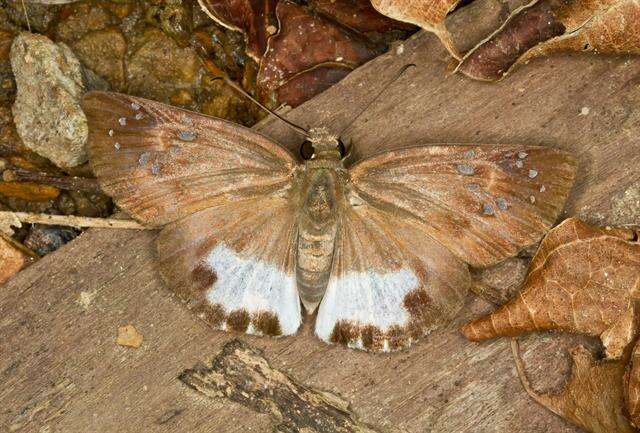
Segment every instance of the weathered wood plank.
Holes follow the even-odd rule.
[[[156,274],[152,251],[153,233],[101,230],[92,230],[24,271],[0,289],[0,425],[14,431],[40,431],[48,426],[52,432],[143,432],[226,432],[271,431],[272,420],[228,401],[212,401],[187,388],[176,378],[184,369],[216,355],[222,344],[234,336],[209,330],[168,294]],[[339,131],[378,88],[408,62],[418,65],[397,82],[348,132],[356,158],[383,149],[421,143],[456,142],[493,142],[555,145],[574,152],[580,161],[579,180],[568,207],[568,214],[584,213],[591,220],[606,222],[612,217],[611,204],[640,180],[640,143],[635,133],[640,123],[640,65],[637,60],[570,56],[538,60],[516,71],[507,81],[494,85],[472,82],[457,76],[444,77],[446,55],[432,35],[418,34],[399,49],[377,58],[323,94],[286,115],[304,125],[327,123]],[[272,365],[307,385],[331,391],[345,397],[361,420],[387,432],[574,432],[578,431],[529,400],[516,378],[507,340],[477,345],[466,342],[456,329],[459,324],[489,307],[473,297],[457,323],[435,333],[407,351],[393,355],[372,355],[326,345],[313,337],[310,323],[296,336],[281,339],[241,338],[262,349]],[[563,380],[547,373],[556,370],[566,373],[565,340],[549,337],[531,343],[524,357],[536,365],[529,373],[543,388],[557,387]],[[127,349],[114,344],[118,326],[131,323],[146,336],[140,349]],[[299,139],[278,124],[268,122],[260,128],[294,148]],[[580,116],[583,107],[589,108],[589,115]]]

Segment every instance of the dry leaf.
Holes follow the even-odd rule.
[[[381,14],[374,9],[369,0],[313,0],[309,2],[312,9],[318,13],[333,20],[350,29],[362,33],[384,33],[395,29],[408,30],[415,30],[414,26],[409,24],[393,20],[386,16]]]
[[[626,359],[613,361],[601,360],[595,360],[589,350],[582,346],[578,346],[571,351],[573,366],[571,375],[564,389],[558,394],[538,394],[529,383],[525,373],[523,363],[515,347],[514,352],[518,374],[527,393],[538,403],[565,419],[592,433],[631,433],[636,431],[625,417],[622,383],[622,377],[625,369]]]
[[[267,51],[261,63],[257,81],[259,86],[265,91],[275,91],[279,102],[294,106],[336,82],[357,66],[369,60],[382,52],[383,47],[372,43],[357,33],[348,30],[321,16],[311,14],[304,8],[288,1],[282,1],[277,6],[276,10],[280,28],[278,33],[269,39]]]
[[[626,408],[632,424],[637,427],[640,426],[640,343],[636,343],[627,371],[624,377],[624,393]]]
[[[542,242],[531,264],[528,276],[518,297],[486,316],[469,323],[462,328],[462,332],[472,341],[479,341],[501,336],[516,336],[529,331],[556,330],[581,333],[601,338],[607,357],[618,358],[635,335],[635,303],[640,287],[640,243],[633,241],[635,235],[629,230],[605,230],[592,227],[577,219],[570,218],[552,230]]]
[[[247,54],[253,58],[256,62],[260,61],[266,50],[268,38],[277,31],[277,23],[275,15],[275,10],[278,0],[197,0],[207,15],[222,26],[233,30],[242,32],[245,36],[247,47]]]
[[[524,62],[534,57],[541,56],[560,51],[594,52],[608,54],[640,54],[640,3],[635,0],[572,0],[568,1],[554,0],[543,0],[516,11],[505,24],[492,35],[465,55],[457,70],[472,78],[491,81],[499,80],[516,64]]]
[[[137,329],[132,325],[126,325],[118,328],[118,334],[116,342],[118,345],[136,348],[140,347],[142,343],[143,339],[143,335],[137,331]]]
[[[385,15],[396,20],[416,25],[430,32],[435,33],[448,51],[456,58],[460,58],[460,54],[454,44],[451,35],[447,29],[444,22],[448,13],[453,10],[460,0],[436,0],[427,2],[418,0],[370,0],[376,10]]]
[[[0,236],[0,285],[5,282],[29,263],[30,257],[23,251],[18,248],[10,241],[2,236]],[[0,226],[3,224],[0,220]]]
[[[393,40],[412,29],[412,27],[392,20],[376,12],[366,0],[317,0],[304,7],[286,0],[200,0],[200,4],[208,15],[223,26],[244,33],[247,45],[247,52],[259,65],[257,81],[260,98],[266,101],[275,99],[278,103],[296,106],[339,81],[356,67],[381,53],[385,49],[386,31],[400,30],[390,35]]]

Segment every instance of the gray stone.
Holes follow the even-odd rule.
[[[35,152],[49,159],[60,167],[71,167],[79,165],[87,161],[86,142],[88,134],[87,120],[80,106],[80,100],[85,90],[83,71],[80,62],[65,44],[56,44],[44,36],[30,33],[22,33],[15,38],[11,50],[11,62],[17,86],[17,94],[13,109],[14,120],[18,133],[24,144]]]

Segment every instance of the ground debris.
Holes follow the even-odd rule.
[[[354,414],[350,412],[348,403],[339,397],[331,393],[314,389],[301,384],[281,371],[274,369],[258,350],[251,347],[239,340],[234,340],[227,343],[220,354],[212,361],[211,367],[199,366],[184,371],[179,377],[183,383],[210,398],[225,398],[271,416],[278,424],[275,428],[276,432],[339,433],[375,433],[376,431],[358,421]]]
[[[129,324],[118,328],[118,333],[116,341],[117,344],[123,346],[135,348],[139,348],[141,345],[143,340],[143,336],[134,326]]]

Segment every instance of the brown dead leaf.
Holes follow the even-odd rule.
[[[461,329],[465,336],[472,341],[479,341],[501,336],[516,336],[529,331],[557,330],[580,333],[601,338],[608,358],[619,358],[625,348],[632,340],[635,334],[635,302],[638,298],[640,287],[640,246],[631,230],[608,230],[592,227],[577,219],[570,218],[552,230],[542,242],[530,265],[529,272],[519,296],[490,314],[467,324]]]
[[[624,393],[626,408],[632,424],[636,427],[640,427],[640,343],[636,343],[626,372],[624,378]]]
[[[4,283],[15,274],[27,265],[31,259],[25,252],[21,250],[12,242],[0,234],[0,284]]]
[[[143,339],[143,335],[137,331],[137,329],[132,325],[126,325],[118,328],[118,334],[116,342],[118,345],[136,348],[140,347],[142,343]]]
[[[247,54],[259,63],[266,50],[268,37],[276,33],[278,25],[275,14],[276,5],[279,0],[198,0],[199,4],[208,16],[224,27],[241,32],[245,35]]]
[[[247,52],[259,65],[257,77],[257,93],[261,100],[296,106],[340,80],[356,67],[383,52],[388,42],[407,34],[413,27],[390,19],[378,13],[367,0],[316,0],[304,6],[285,0],[199,0],[202,7],[208,15],[223,26],[244,33],[247,45]],[[201,47],[208,45],[199,40]]]
[[[435,0],[426,2],[419,0],[371,0],[372,4],[377,11],[393,19],[404,22],[416,25],[436,35],[454,58],[461,58],[460,54],[455,46],[451,36],[445,25],[445,19],[448,13],[454,9],[460,0]]]
[[[542,0],[516,11],[504,25],[488,38],[466,54],[458,67],[458,71],[474,79],[493,81],[499,80],[507,74],[513,66],[535,57],[563,51],[593,52],[607,54],[640,54],[640,3],[634,0]]]
[[[338,25],[318,15],[311,14],[304,8],[288,1],[281,1],[277,6],[276,10],[280,28],[278,33],[269,39],[266,53],[260,65],[257,81],[263,92],[278,92],[279,102],[295,106],[295,102],[307,100],[316,93],[318,89],[323,90],[328,85],[335,83],[351,70],[382,52],[383,47],[374,45],[362,36]],[[300,76],[308,76],[303,80],[308,87],[300,84]],[[299,91],[294,94],[292,89]],[[290,99],[283,99],[286,95]]]
[[[631,433],[636,431],[631,425],[625,416],[624,402],[622,384],[622,377],[625,369],[626,359],[612,361],[604,360],[595,360],[590,351],[583,346],[578,346],[571,351],[573,366],[571,376],[563,390],[557,394],[540,394],[533,389],[527,378],[522,360],[517,352],[517,344],[514,344],[514,356],[518,373],[524,388],[534,400],[554,413],[592,433]]]
[[[394,20],[376,11],[369,0],[313,0],[309,2],[311,8],[318,13],[326,17],[330,17],[334,21],[354,31],[362,33],[383,33],[397,29],[404,30],[415,30],[413,25]]]

